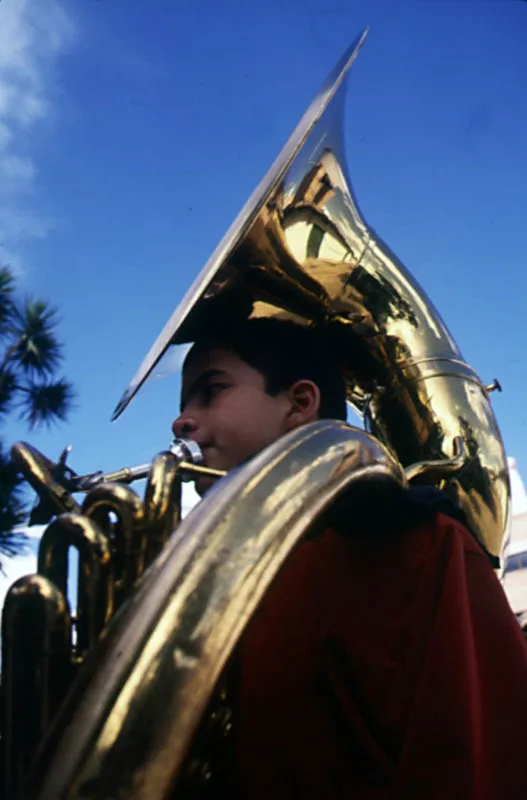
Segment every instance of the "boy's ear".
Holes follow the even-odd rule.
[[[291,405],[287,420],[287,425],[289,431],[299,426],[319,419],[320,403],[320,391],[317,385],[312,381],[305,378],[294,383],[287,392]]]

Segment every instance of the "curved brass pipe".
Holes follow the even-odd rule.
[[[161,552],[169,537],[176,529],[181,520],[181,483],[176,459],[171,452],[165,452],[160,454],[154,459],[145,491],[145,527],[148,532],[147,546],[148,550],[148,561],[151,562]]]
[[[250,616],[292,548],[340,497],[359,507],[374,486],[379,498],[406,485],[404,472],[390,452],[365,432],[328,419],[296,430],[272,445],[242,469],[221,481],[185,519],[140,584],[134,598],[111,627],[101,647],[84,672],[79,704],[75,695],[45,746],[28,794],[35,800],[55,800],[60,797],[77,798],[125,797],[129,800],[166,798],[177,776],[184,780],[181,770],[193,737],[220,674]]]
[[[114,483],[102,483],[100,472],[83,482],[84,489],[90,488],[81,509],[71,494],[84,479],[65,467],[64,458],[56,465],[29,444],[19,443],[13,447],[13,457],[51,514],[71,509],[82,513],[62,513],[51,522],[44,532],[39,545],[37,574],[20,579],[8,590],[2,616],[1,766],[0,797],[10,798],[15,795],[39,744],[86,655],[93,649],[116,609],[131,593],[146,568],[158,554],[180,519],[181,470],[187,473],[192,470],[223,475],[183,461],[183,456],[198,455],[198,447],[172,449],[153,460],[143,502],[130,487]],[[78,552],[77,597],[75,616],[71,614],[68,599],[71,549]],[[146,468],[133,469],[135,477]]]
[[[15,796],[22,780],[34,756],[36,748],[54,716],[72,679],[70,654],[71,638],[71,617],[67,601],[63,593],[45,576],[31,575],[19,579],[9,588],[2,612],[2,660],[1,719],[2,723],[0,785],[1,796],[7,800]]]
[[[112,552],[113,576],[117,605],[132,591],[135,584],[144,571],[146,548],[146,535],[144,507],[140,498],[130,487],[112,483],[103,483],[90,490],[83,503],[82,513],[95,521],[109,540]]]
[[[52,522],[44,532],[39,546],[37,571],[40,576],[45,576],[61,593],[65,599],[68,595],[69,567],[69,552],[72,547],[78,551],[77,604],[75,618],[76,640],[74,650],[76,660],[82,659],[97,640],[104,628],[111,618],[114,610],[114,579],[112,574],[111,553],[109,541],[101,532],[96,523],[87,516],[78,514],[63,514]]]

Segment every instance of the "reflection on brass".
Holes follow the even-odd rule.
[[[450,459],[418,462],[412,465],[405,470],[405,475],[408,482],[412,482],[419,478],[421,480],[425,479],[426,483],[439,483],[447,476],[458,472],[466,462],[467,453],[463,439],[459,436],[454,438],[454,456]]]
[[[85,515],[65,514],[57,518],[48,526],[41,539],[38,555],[38,575],[46,578],[61,592],[64,602],[68,594],[69,565],[68,558],[70,546],[78,550],[77,603],[75,615],[76,640],[75,645],[75,661],[81,659],[96,642],[100,634],[112,616],[114,608],[114,590],[111,559],[112,555],[109,541],[101,532],[95,522]]]
[[[0,787],[1,797],[7,800],[15,796],[43,734],[51,722],[72,679],[71,646],[71,614],[63,593],[44,576],[32,575],[21,578],[12,585],[7,593],[2,614],[2,682],[1,705],[2,737],[1,742]]]
[[[144,508],[141,499],[130,487],[118,484],[103,483],[91,490],[85,498],[82,509],[83,514],[94,520],[99,528],[108,539],[114,554],[113,576],[115,584],[115,591],[120,603],[129,595],[144,570],[146,545],[146,531],[144,523]]]
[[[183,456],[202,456],[194,442],[191,451],[177,440],[168,451],[157,456],[148,472],[144,501],[128,486],[103,481],[105,475],[80,476],[65,467],[65,457],[56,465],[28,443],[19,442],[13,448],[13,458],[28,481],[37,492],[47,514],[59,514],[46,528],[39,545],[37,574],[20,579],[8,590],[2,616],[2,665],[0,798],[11,798],[20,786],[38,745],[54,717],[84,659],[95,646],[116,611],[133,591],[146,568],[160,552],[181,519],[181,482],[183,473],[206,474],[217,477],[225,474],[181,460]],[[76,607],[72,613],[68,600],[72,548],[77,552]],[[112,475],[133,475],[133,480],[145,474],[147,465],[118,471]],[[81,508],[70,493],[89,489]]]
[[[490,392],[501,387],[497,381],[487,387],[464,360],[445,323],[415,279],[363,217],[349,180],[342,143],[342,116],[345,88],[341,71],[357,54],[353,49],[347,53],[312,104],[279,157],[224,238],[158,338],[117,407],[115,415],[121,413],[170,346],[194,340],[204,330],[212,334],[234,317],[277,316],[319,328],[327,337],[330,354],[341,363],[346,379],[349,401],[364,418],[368,429],[392,450],[406,470],[416,464],[452,462],[455,440],[462,439],[466,457],[457,471],[428,469],[428,480],[439,485],[463,507],[470,529],[492,555],[499,557],[508,530],[510,513],[510,485],[504,448],[489,399]]]
[[[23,442],[19,442],[13,445],[11,452],[13,461],[23,475],[40,497],[42,502],[49,506],[51,514],[66,512],[80,512],[81,508],[68,491],[61,480],[62,475],[56,474],[63,465],[60,460],[57,466],[30,444]]]
[[[140,583],[134,597],[111,626],[94,659],[87,662],[82,681],[71,700],[72,713],[66,709],[58,719],[55,736],[48,740],[28,794],[40,800],[54,800],[58,797],[156,799],[167,798],[177,782],[204,711],[208,706],[216,683],[246,623],[294,545],[331,512],[337,499],[347,499],[346,524],[354,518],[349,509],[358,508],[373,491],[378,500],[406,486],[404,473],[396,459],[369,434],[343,423],[325,420],[300,428],[273,444],[243,468],[222,480],[188,515]],[[189,770],[201,772],[210,762],[196,763],[192,756]]]
[[[336,422],[322,421],[294,431],[218,483],[184,521],[180,522],[180,480],[188,473],[222,475],[192,463],[193,442],[162,454],[150,465],[79,477],[65,466],[65,455],[54,465],[29,446],[19,445],[13,455],[40,496],[39,519],[67,511],[52,524],[44,536],[38,575],[17,583],[7,597],[3,624],[7,634],[3,651],[4,791],[20,784],[34,749],[54,716],[26,789],[26,797],[47,800],[62,798],[166,798],[190,773],[208,777],[212,762],[205,756],[196,758],[193,746],[205,709],[220,709],[230,731],[228,703],[210,703],[214,687],[253,611],[293,547],[303,536],[324,525],[346,504],[348,522],[363,504],[384,502],[387,492],[404,491],[408,480],[433,482],[455,497],[464,511],[470,527],[490,553],[498,557],[508,525],[510,492],[507,461],[488,395],[498,384],[485,386],[464,359],[436,310],[417,282],[364,219],[351,188],[343,155],[341,125],[346,75],[364,40],[364,34],[345,54],[309,108],[269,172],[246,204],[151,350],[114,413],[121,413],[171,345],[190,341],[237,318],[277,316],[319,328],[331,355],[343,366],[349,401],[364,416],[369,433]],[[66,599],[68,546],[80,549],[79,584],[89,597],[79,599],[73,620]],[[19,721],[22,677],[30,681],[33,712],[26,731]],[[66,703],[55,718],[56,709],[86,648],[90,649]],[[149,476],[143,502],[125,483]],[[82,511],[70,493],[88,491]],[[107,619],[121,603],[120,611],[99,635]],[[35,665],[27,678],[28,652]]]

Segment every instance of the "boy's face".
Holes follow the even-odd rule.
[[[190,438],[197,442],[203,453],[204,465],[214,469],[230,470],[245,462],[296,425],[293,400],[289,392],[283,392],[273,397],[267,393],[263,375],[232,352],[218,348],[191,355],[184,367],[181,396],[181,413],[171,426],[175,436]],[[201,495],[210,486],[210,479],[201,479],[196,482],[196,489]]]

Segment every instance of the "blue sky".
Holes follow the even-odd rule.
[[[50,457],[72,442],[71,464],[80,472],[146,461],[170,442],[170,424],[178,409],[178,375],[151,382],[116,423],[109,423],[111,412],[164,323],[275,156],[341,52],[367,24],[371,33],[352,71],[348,94],[346,139],[350,175],[364,215],[419,280],[441,312],[467,360],[487,383],[498,376],[505,392],[492,398],[509,455],[517,457],[520,471],[527,478],[526,256],[527,166],[527,4],[518,0],[342,0],[269,0],[265,2],[141,0],[0,0],[0,257],[16,268],[23,292],[47,297],[60,308],[60,334],[66,343],[65,372],[77,386],[77,407],[66,425],[29,436]],[[3,434],[8,441],[29,437],[22,425],[10,423]]]

